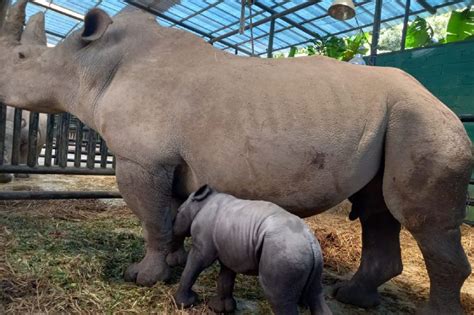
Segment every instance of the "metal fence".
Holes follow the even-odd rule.
[[[115,158],[109,151],[104,140],[92,129],[83,124],[80,120],[68,113],[56,114],[47,114],[46,142],[38,157],[36,147],[38,139],[39,113],[31,113],[29,119],[28,139],[27,143],[28,153],[26,164],[20,164],[20,150],[22,126],[22,109],[14,109],[13,122],[13,133],[12,137],[10,163],[4,164],[4,157],[6,146],[5,142],[7,129],[7,107],[0,103],[0,173],[19,174],[23,173],[30,174],[59,174],[82,175],[115,175]],[[0,191],[0,200],[41,199],[78,199],[101,198],[121,198],[119,192],[103,191]],[[461,115],[460,118],[463,123],[474,123],[474,114],[469,115]],[[474,206],[474,198],[469,197],[468,205]],[[470,184],[474,186],[474,179],[471,179]]]
[[[40,115],[33,112],[29,115],[27,145],[28,150],[26,163],[20,164],[20,145],[26,145],[21,143],[22,129],[26,127],[24,121],[22,127],[22,118],[23,110],[14,108],[13,123],[13,136],[6,133],[11,132],[11,128],[7,129],[7,107],[0,103],[0,173],[15,174],[59,174],[82,175],[115,175],[115,158],[109,151],[104,140],[92,129],[83,124],[80,120],[68,113],[56,114],[48,114],[45,134],[47,140],[38,157],[37,150],[38,132]],[[0,191],[0,200],[35,199],[74,199],[97,198],[121,198],[119,192],[103,191]],[[10,146],[11,156],[8,156],[10,163],[3,163],[6,152],[6,145]],[[13,137],[11,143],[4,142],[7,136]]]

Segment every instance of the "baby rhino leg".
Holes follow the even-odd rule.
[[[236,303],[233,297],[233,292],[236,274],[236,273],[221,263],[221,267],[217,287],[217,295],[213,297],[209,300],[208,305],[214,312],[219,313],[228,313],[233,312],[236,308]]]
[[[265,295],[271,306],[273,311],[277,315],[294,315],[298,314],[298,304],[302,296],[304,288],[312,269],[312,255],[311,248],[305,251],[297,246],[291,246],[292,248],[287,247],[283,238],[279,240],[277,236],[276,239],[265,239],[259,265],[259,280]]]

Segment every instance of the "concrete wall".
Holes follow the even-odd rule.
[[[468,41],[441,45],[433,47],[408,50],[401,52],[396,52],[378,55],[376,62],[377,66],[390,66],[402,69],[414,76],[426,87],[457,114],[474,114],[474,40]],[[474,123],[466,123],[465,125],[472,140],[474,141]]]

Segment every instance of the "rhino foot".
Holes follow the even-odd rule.
[[[167,264],[171,267],[178,266],[183,266],[186,264],[187,256],[188,254],[184,248],[185,247],[181,247],[177,250],[167,255],[166,260]]]
[[[460,315],[466,314],[462,308],[459,303],[448,303],[448,305],[437,305],[430,302],[415,313],[418,315],[441,315],[445,314]]]
[[[368,290],[360,286],[349,281],[350,282],[344,282],[336,286],[333,293],[337,300],[343,303],[358,306],[363,308],[367,308],[374,307],[380,304],[380,296],[376,289],[374,290]]]
[[[187,308],[197,304],[198,302],[198,296],[194,291],[190,290],[189,292],[183,292],[179,291],[175,294],[174,298],[177,306],[180,308]]]
[[[12,181],[13,177],[11,174],[0,174],[0,183],[8,183]]]
[[[152,287],[157,281],[165,281],[169,280],[171,276],[171,272],[169,267],[165,261],[164,256],[160,253],[154,254],[150,254],[148,251],[146,255],[141,262],[130,265],[124,273],[124,277],[125,281],[130,282],[134,282],[138,284],[138,285]]]
[[[207,304],[214,312],[219,313],[231,313],[235,311],[236,309],[236,302],[234,298],[224,298],[224,299],[218,296],[214,296],[212,297],[211,297]]]

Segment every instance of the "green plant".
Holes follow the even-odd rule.
[[[453,11],[448,22],[447,29],[447,36],[445,42],[453,42],[465,40],[474,38],[474,11],[469,6],[465,10],[461,11]]]
[[[409,25],[407,29],[406,42],[406,48],[416,48],[425,46],[431,44],[433,37],[434,33],[433,29],[430,25],[426,20],[422,18],[417,16],[415,20]]]
[[[335,36],[323,37],[318,35],[314,41],[314,45],[311,45],[306,48],[308,55],[315,55],[315,54],[327,56],[333,58],[344,61],[348,61],[354,57],[356,53],[365,54],[368,50],[363,46],[367,41],[367,35],[362,32],[353,36],[345,38],[340,38]]]

